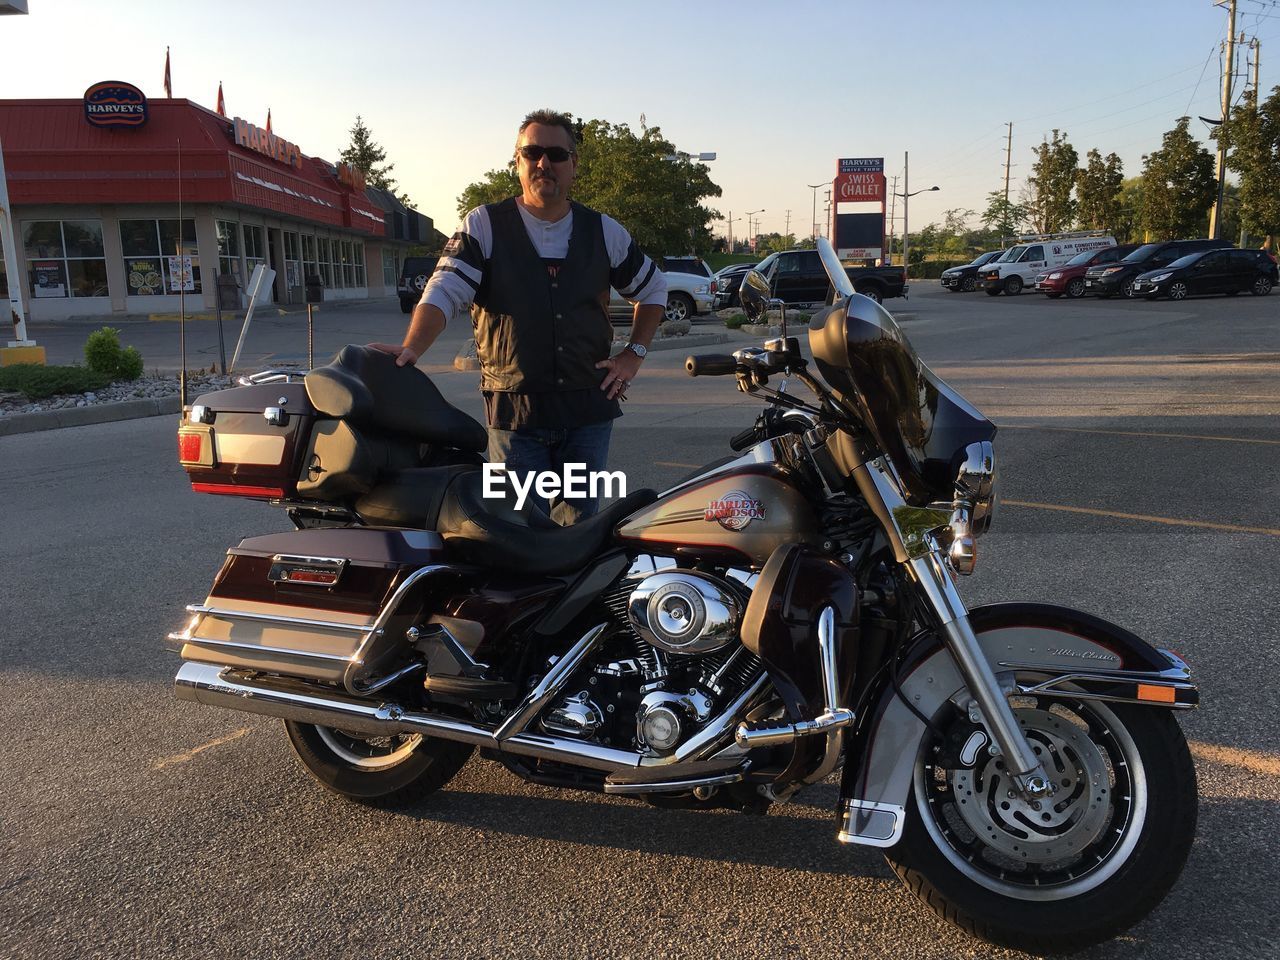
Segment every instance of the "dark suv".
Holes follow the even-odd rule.
[[[1092,293],[1104,298],[1118,294],[1127,298],[1134,297],[1133,285],[1139,275],[1167,265],[1187,255],[1208,250],[1234,247],[1228,240],[1190,239],[1145,244],[1138,248],[1117,263],[1091,266],[1085,274],[1086,293]]]
[[[1216,293],[1234,295],[1246,290],[1257,296],[1267,296],[1277,281],[1277,263],[1266,251],[1254,249],[1222,249],[1190,254],[1163,267],[1141,274],[1133,283],[1133,295],[1154,299],[1164,295],[1173,300],[1181,300],[1190,295]]]
[[[402,313],[411,313],[421,296],[422,292],[435,269],[439,258],[434,256],[406,257],[403,263],[397,289]]]

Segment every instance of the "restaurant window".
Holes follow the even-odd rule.
[[[303,285],[301,273],[300,247],[298,234],[286,231],[283,235],[286,273],[286,287],[291,290]]]
[[[108,297],[107,277],[103,247],[101,221],[94,220],[29,221],[23,224],[23,239],[28,265],[30,291],[33,298]]]
[[[396,250],[389,248],[382,249],[382,261],[383,283],[386,288],[390,289],[397,285],[399,273],[397,264]]]
[[[354,250],[355,286],[362,288],[366,286],[364,251],[364,244],[361,242],[354,242]]]
[[[322,237],[318,239],[318,251],[320,272],[326,288],[334,288],[332,265],[330,257],[330,242],[328,238]]]
[[[120,220],[120,232],[128,295],[137,296],[176,294],[181,291],[197,293],[202,291],[194,219],[182,220],[181,241],[176,219]],[[184,262],[179,262],[179,242]]]
[[[245,259],[246,269],[251,277],[255,267],[260,264],[264,264],[266,259],[266,252],[263,227],[246,224],[243,226]]]
[[[305,235],[301,237],[304,275],[307,277],[320,274],[317,255],[316,237]]]
[[[238,225],[232,222],[218,220],[216,224],[216,230],[219,260],[219,269],[221,273],[233,275],[243,284],[241,273],[240,248],[238,230]]]
[[[341,260],[344,286],[349,288],[356,286],[354,273],[353,246],[351,241],[343,240],[340,245],[341,249]]]

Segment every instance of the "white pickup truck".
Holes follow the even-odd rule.
[[[662,260],[659,265],[664,272],[667,283],[667,299],[665,319],[670,320],[693,319],[696,315],[711,312],[713,303],[712,274],[709,266],[698,257],[669,257]],[[632,305],[619,295],[617,291],[610,289],[610,313],[614,318],[631,316]]]

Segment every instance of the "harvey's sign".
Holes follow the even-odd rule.
[[[148,109],[145,95],[134,85],[118,81],[107,81],[95,84],[85,91],[83,99],[85,118],[90,125],[101,127],[136,127],[147,123]]]
[[[886,183],[883,158],[843,158],[838,161],[838,171],[833,183],[833,199],[839,202],[884,202],[886,195]]]
[[[302,156],[299,146],[258,127],[236,116],[233,121],[235,143],[282,163],[289,164],[300,169]]]

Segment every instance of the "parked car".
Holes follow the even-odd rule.
[[[787,304],[824,304],[831,287],[817,249],[795,249],[771,254],[755,267],[770,281],[773,297],[783,300]],[[908,289],[903,268],[891,266],[871,267],[846,266],[846,271],[856,291],[879,302],[885,299],[906,296]]]
[[[1189,254],[1165,266],[1141,274],[1133,281],[1132,294],[1153,300],[1165,295],[1172,300],[1181,300],[1190,295],[1215,293],[1234,295],[1246,290],[1257,296],[1268,295],[1278,280],[1276,259],[1264,251],[1249,249],[1218,249]]]
[[[1115,263],[1138,247],[1138,244],[1126,244],[1080,253],[1061,267],[1037,275],[1035,282],[1035,291],[1044,293],[1051,299],[1059,298],[1064,294],[1070,298],[1079,298],[1084,296],[1086,291],[1085,275],[1089,267]]]
[[[1086,292],[1095,294],[1102,298],[1107,298],[1118,294],[1125,297],[1134,297],[1133,284],[1139,275],[1164,267],[1191,253],[1197,253],[1212,249],[1229,248],[1233,246],[1229,241],[1202,238],[1152,243],[1142,245],[1114,264],[1092,266],[1086,271],[1085,280]]]
[[[940,279],[942,287],[954,293],[963,292],[973,292],[977,287],[978,281],[977,276],[979,268],[1000,256],[1005,251],[1001,250],[997,250],[982,253],[969,263],[947,269],[941,275]]]
[[[1095,231],[1054,234],[1046,234],[1021,237],[1019,246],[1013,247],[1002,256],[979,269],[979,276],[988,295],[995,296],[1000,294],[1017,295],[1026,287],[1034,285],[1037,276],[1063,266],[1078,254],[1117,245],[1114,237]]]
[[[703,276],[709,278],[713,276],[714,272],[706,262],[698,256],[689,255],[687,256],[676,256],[662,257],[658,264],[660,269],[665,272],[683,273]]]
[[[697,315],[710,312],[712,308],[711,278],[709,274],[679,272],[664,270],[667,287],[667,301],[664,319],[671,320],[693,319]],[[615,319],[632,316],[632,305],[615,290],[610,289],[609,312]]]
[[[402,313],[410,313],[418,302],[425,287],[436,267],[439,258],[434,256],[406,257],[402,265],[397,290]]]
[[[738,263],[725,266],[713,276],[713,309],[717,310],[738,305],[738,290],[745,274],[758,265],[751,263]]]

